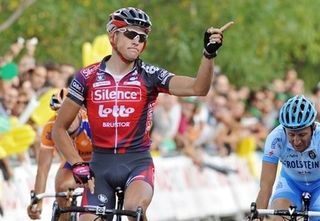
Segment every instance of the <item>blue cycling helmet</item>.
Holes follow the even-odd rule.
[[[298,95],[291,98],[281,107],[279,117],[279,121],[282,126],[288,129],[293,130],[297,130],[305,128],[313,124],[314,123],[316,118],[317,112],[312,102],[304,96],[302,95]]]

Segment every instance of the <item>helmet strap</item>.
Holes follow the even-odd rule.
[[[114,48],[117,53],[122,61],[127,64],[129,64],[135,61],[133,60],[129,60],[124,57],[116,48]]]
[[[316,123],[312,123],[311,128],[312,135],[310,136],[313,136],[313,134],[316,128]]]
[[[141,53],[144,51],[147,46],[147,42],[144,42],[143,49],[142,47]]]

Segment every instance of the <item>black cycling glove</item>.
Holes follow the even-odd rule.
[[[207,31],[206,31],[204,35],[204,49],[203,53],[206,58],[211,59],[217,56],[217,51],[222,45],[222,43],[218,43],[214,42],[210,43],[210,37],[212,34]]]

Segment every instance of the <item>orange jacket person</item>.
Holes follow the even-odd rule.
[[[41,136],[41,144],[39,154],[38,166],[34,189],[35,193],[38,194],[45,192],[48,174],[55,154],[55,144],[51,136],[53,125],[57,117],[56,115],[50,119],[44,127]],[[81,109],[69,128],[68,133],[82,159],[87,162],[91,159],[91,153],[92,149],[91,136],[87,115],[85,111]],[[78,186],[73,177],[70,164],[65,159],[61,157],[61,164],[56,174],[55,183],[55,191],[58,192],[66,191],[70,188],[75,188]],[[56,94],[52,95],[50,103],[51,109],[58,111],[67,93],[67,89],[63,88]],[[40,217],[42,206],[41,200],[36,206],[32,208],[28,207],[28,214],[31,219],[40,219]],[[59,206],[66,206],[67,202],[65,199],[57,198]],[[68,214],[62,214],[60,217],[60,221],[64,220],[68,220]]]

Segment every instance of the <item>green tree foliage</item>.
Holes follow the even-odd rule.
[[[129,6],[139,7],[147,11],[152,19],[153,25],[146,50],[142,57],[148,62],[162,66],[175,73],[180,74],[194,75],[198,67],[203,46],[203,32],[208,26],[220,27],[232,19],[236,24],[226,31],[224,37],[224,43],[215,62],[220,66],[224,73],[228,75],[235,85],[248,85],[253,88],[268,85],[274,77],[283,77],[286,71],[290,66],[296,68],[301,78],[305,80],[307,87],[311,87],[320,79],[317,73],[320,57],[320,1],[304,0],[264,0],[260,1],[252,0],[197,0],[110,0],[106,1],[94,0],[39,0],[26,10],[16,23],[0,34],[0,53],[4,53],[19,35],[27,38],[37,36],[40,42],[37,51],[37,57],[40,62],[52,61],[62,63],[72,63],[78,68],[82,67],[81,47],[84,42],[93,40],[95,36],[105,33],[105,26],[108,14],[118,8]],[[18,6],[20,0],[2,0],[0,4],[0,23],[6,20]]]

